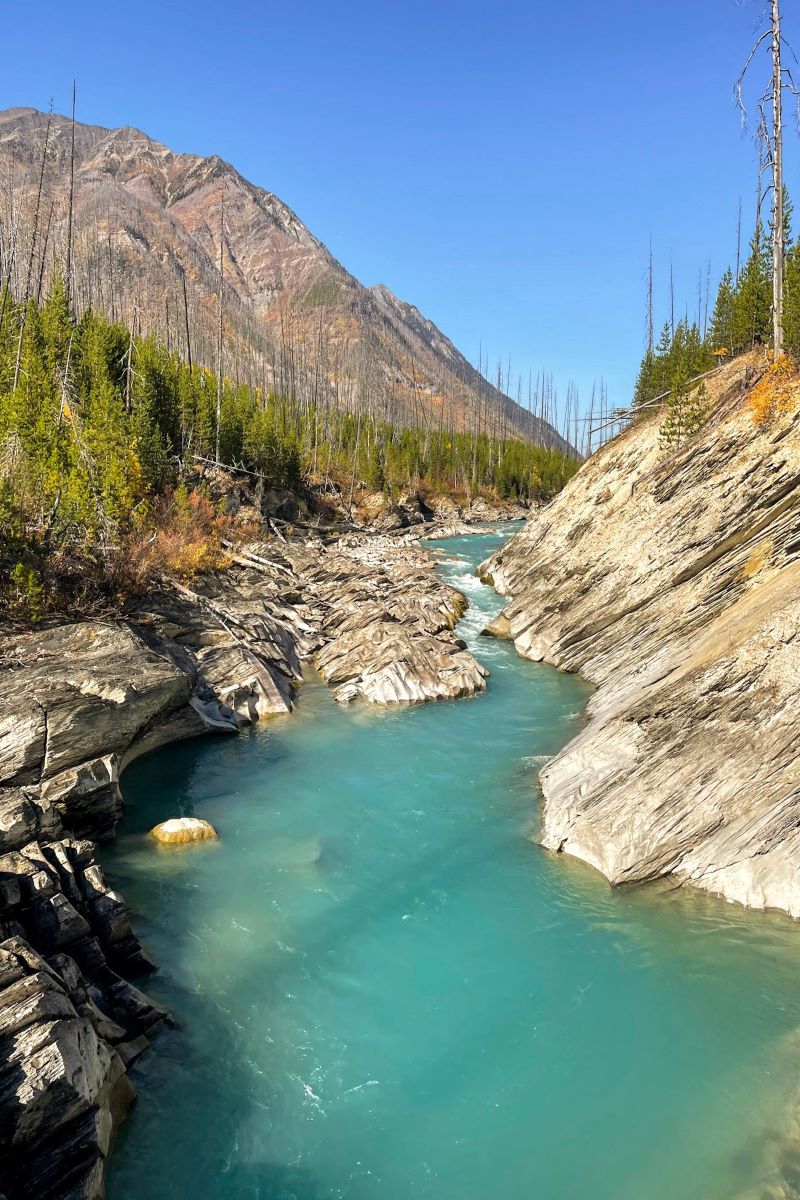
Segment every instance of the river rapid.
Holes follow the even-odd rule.
[[[615,891],[584,865],[548,855],[535,845],[538,768],[578,731],[589,690],[581,680],[520,659],[511,646],[479,635],[503,602],[472,573],[504,536],[492,533],[440,543],[441,570],[471,601],[459,631],[491,674],[486,694],[468,700],[382,710],[362,704],[341,709],[311,673],[300,689],[296,711],[241,736],[172,746],[133,764],[123,779],[128,809],[117,839],[103,854],[104,869],[131,905],[135,926],[161,968],[144,986],[178,1019],[133,1071],[141,1096],[120,1136],[109,1174],[109,1200],[710,1200],[731,1200],[798,1168],[794,1100],[800,1065],[797,926],[780,916],[749,913],[711,898],[663,886]],[[162,818],[193,813],[216,824],[222,841],[176,851],[160,850],[145,833]]]

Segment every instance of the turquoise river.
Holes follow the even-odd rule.
[[[300,688],[296,711],[239,737],[172,746],[134,764],[124,778],[127,811],[117,841],[103,853],[106,872],[130,903],[135,926],[161,968],[145,985],[177,1018],[134,1070],[140,1098],[121,1134],[109,1174],[109,1200],[718,1200],[790,1194],[765,1190],[779,1174],[798,1186],[795,1093],[800,1077],[800,941],[794,923],[665,886],[612,891],[594,871],[536,847],[537,769],[579,729],[589,689],[577,678],[519,659],[510,645],[479,636],[503,602],[471,572],[502,538],[495,533],[440,543],[441,569],[471,600],[460,632],[492,674],[486,694],[471,700],[380,710],[362,704],[342,709],[311,674]],[[160,851],[145,834],[159,819],[196,813],[219,827],[220,843]]]

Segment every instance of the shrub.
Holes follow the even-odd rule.
[[[759,426],[771,420],[779,413],[790,411],[797,398],[798,392],[798,370],[788,355],[780,355],[764,373],[759,381],[750,392],[749,403],[754,422]]]
[[[20,620],[37,623],[43,619],[46,609],[45,591],[37,571],[31,566],[20,561],[16,563],[10,571],[7,592],[7,607],[10,614]]]
[[[154,580],[170,577],[187,580],[200,573],[225,566],[228,559],[221,541],[230,531],[232,521],[229,516],[219,514],[210,499],[199,489],[190,492],[182,485],[173,493],[156,501],[151,510],[142,514],[138,523],[122,540],[121,545],[112,557],[110,568],[116,588],[124,592],[140,593]]]

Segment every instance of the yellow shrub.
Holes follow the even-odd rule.
[[[793,361],[786,355],[780,355],[770,366],[752,390],[749,397],[749,402],[754,421],[758,425],[764,424],[780,413],[790,411],[796,403],[800,392],[800,375]]]
[[[151,580],[166,577],[189,579],[200,573],[225,567],[229,560],[221,542],[231,534],[232,519],[218,514],[210,500],[199,491],[188,492],[180,487],[175,493],[157,501],[146,522],[126,535],[111,572],[120,591],[136,593],[144,589]]]

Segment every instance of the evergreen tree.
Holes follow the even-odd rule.
[[[791,246],[787,254],[784,275],[784,343],[786,352],[795,358],[800,359],[800,241]]]
[[[720,282],[711,322],[710,339],[714,350],[724,348],[729,354],[733,353],[734,338],[733,330],[735,292],[733,274],[730,268],[725,271]]]
[[[675,377],[672,390],[665,406],[665,415],[659,431],[659,437],[663,446],[670,448],[681,445],[698,431],[706,419],[708,411],[708,398],[706,385],[703,380],[698,387],[691,389],[688,380],[684,374],[678,373]]]
[[[657,393],[655,389],[656,357],[652,350],[648,349],[642,359],[636,381],[634,390],[633,405],[637,408],[641,407],[653,399]]]
[[[750,253],[742,271],[734,299],[731,324],[733,345],[731,349],[738,352],[769,341],[771,328],[772,306],[771,262],[769,240],[759,227],[755,232],[750,244]]]

